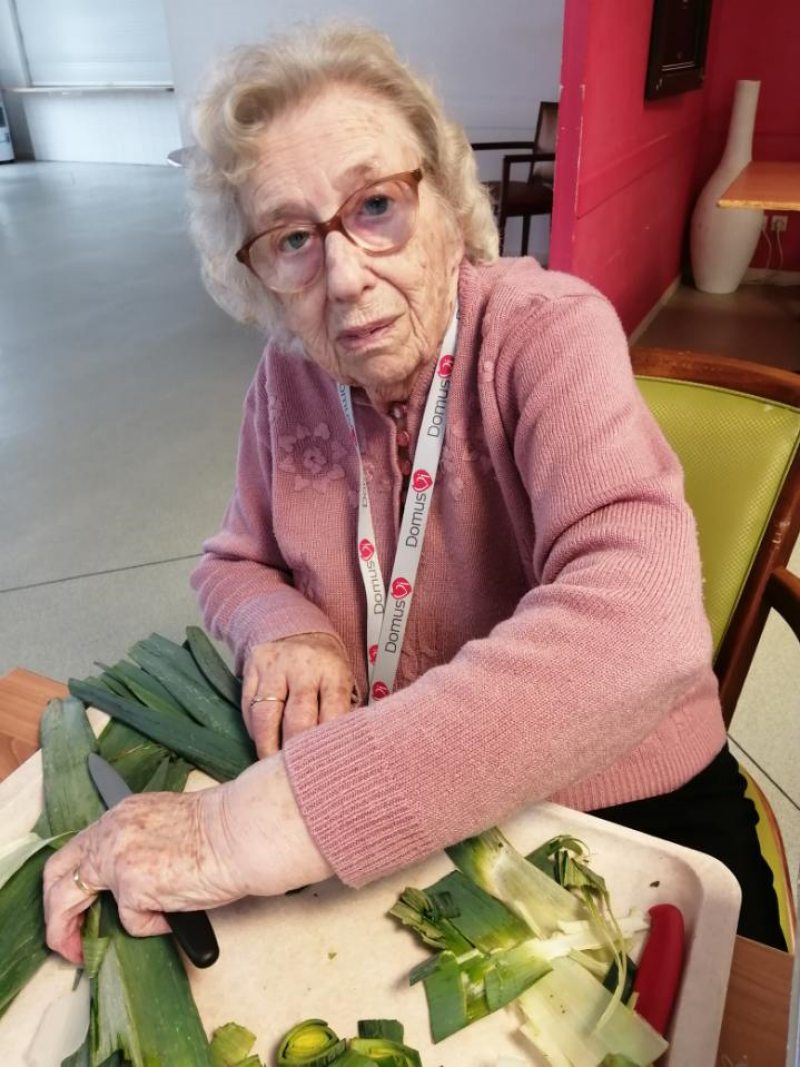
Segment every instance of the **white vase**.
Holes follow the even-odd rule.
[[[726,147],[718,166],[706,184],[696,204],[691,221],[690,250],[695,285],[701,291],[719,294],[730,293],[737,289],[751,261],[757,245],[763,223],[764,212],[760,209],[719,208],[716,202],[751,159],[754,125],[760,85],[759,81],[741,80],[737,83]]]

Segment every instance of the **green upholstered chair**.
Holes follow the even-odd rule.
[[[800,580],[785,567],[800,530],[800,375],[739,360],[682,351],[634,348],[631,354],[634,371],[644,397],[684,467],[686,496],[696,516],[704,578],[704,599],[713,634],[714,658],[725,722],[728,727],[770,609],[777,609],[800,640]],[[779,830],[769,804],[752,778],[744,771],[749,793],[759,812],[759,835],[762,852],[772,869],[784,933],[791,951],[795,938],[791,885]],[[797,707],[787,710],[787,716],[800,711],[800,693]],[[787,743],[800,737],[796,725]]]

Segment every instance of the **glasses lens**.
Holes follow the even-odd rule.
[[[400,247],[408,241],[415,227],[418,201],[416,185],[402,180],[391,179],[378,182],[361,190],[348,200],[341,212],[342,222],[349,236],[364,249],[377,252],[388,252]]]
[[[319,234],[312,228],[299,224],[288,224],[283,228],[273,230],[259,238],[250,248],[250,262],[254,271],[266,286],[278,292],[293,292],[304,288],[313,282],[321,266],[323,255],[323,246]]]

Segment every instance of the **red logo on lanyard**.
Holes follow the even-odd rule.
[[[399,600],[405,598],[411,593],[412,589],[411,583],[406,578],[398,577],[393,582],[391,588],[391,594],[394,598]]]
[[[450,355],[445,355],[441,358],[438,370],[439,377],[443,378],[447,378],[451,375],[454,363],[454,357],[451,353]]]
[[[376,660],[378,649],[378,644],[373,644],[369,649],[368,656],[369,654],[369,660],[371,664],[374,664]]]
[[[372,696],[376,699],[382,699],[390,695],[390,691],[387,685],[382,681],[376,681],[372,687]]]
[[[375,547],[366,537],[359,542],[359,552],[362,559],[366,562],[372,559],[372,558],[375,553]]]
[[[433,485],[433,479],[429,472],[421,468],[414,472],[412,480],[412,487],[417,492],[426,492]]]

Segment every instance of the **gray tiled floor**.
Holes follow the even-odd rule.
[[[0,285],[0,391],[2,535],[0,591],[17,590],[0,596],[0,673],[19,663],[58,677],[78,670],[85,646],[92,647],[91,618],[99,635],[128,632],[123,620],[133,597],[140,629],[163,627],[178,611],[195,613],[185,585],[189,564],[158,565],[198,555],[203,537],[216,530],[231,488],[241,403],[260,351],[259,337],[229,320],[204,293],[185,231],[182,173],[172,168],[53,164],[18,164],[0,170],[0,257],[5,264]],[[128,571],[122,601],[112,594],[119,587],[109,579],[88,578],[61,586],[30,587],[145,564],[153,568]],[[148,587],[160,595],[149,617],[143,608]],[[74,602],[81,604],[82,622],[75,622]]]

